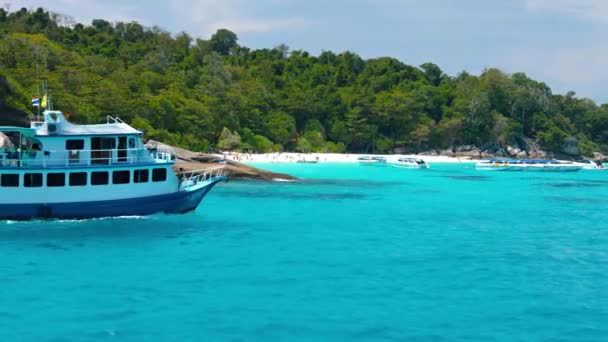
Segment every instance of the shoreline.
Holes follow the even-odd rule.
[[[279,152],[260,154],[227,152],[222,155],[228,160],[244,163],[357,163],[359,157],[368,156],[385,157],[388,162],[395,161],[399,158],[406,157],[420,158],[429,163],[474,163],[480,160],[467,157],[458,157],[405,154],[360,154],[338,153],[308,153],[286,152]]]

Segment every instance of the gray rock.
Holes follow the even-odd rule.
[[[566,138],[562,147],[562,152],[571,156],[578,156],[580,155],[580,151],[579,146],[577,139],[573,137],[568,137],[570,138]]]
[[[594,152],[593,155],[593,159],[597,161],[603,162],[607,160],[607,157],[601,153],[599,152]]]
[[[529,158],[536,159],[545,159],[547,158],[547,154],[545,151],[541,150],[536,150],[534,151],[530,151],[528,152],[529,156]]]
[[[457,157],[467,157],[474,158],[476,159],[481,158],[481,150],[477,148],[475,148],[468,151],[457,152],[455,153]]]
[[[526,151],[521,151],[515,155],[517,156],[515,157],[522,159],[528,158],[528,155]]]
[[[502,148],[498,149],[498,150],[494,152],[494,155],[498,157],[505,157],[507,156],[507,152]]]
[[[444,150],[439,150],[439,155],[452,157],[455,156],[455,155],[452,149],[446,149]]]
[[[439,155],[438,151],[433,149],[431,150],[425,151],[418,153],[420,155],[435,156]]]
[[[516,156],[522,151],[518,148],[507,145],[506,150],[507,154],[511,156]]]
[[[455,148],[455,151],[456,153],[465,152],[471,151],[477,149],[474,145],[460,145]]]

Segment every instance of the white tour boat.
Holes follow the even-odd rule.
[[[223,167],[177,174],[173,171],[174,159],[169,152],[146,148],[141,140],[143,133],[125,123],[118,118],[108,117],[106,124],[88,125],[71,124],[60,111],[45,110],[43,114],[44,121],[33,121],[30,128],[16,127],[0,127],[0,138],[4,138],[0,150],[0,219],[64,218],[85,218],[128,215],[145,215],[155,213],[183,213],[194,210],[216,183],[227,180],[223,173]]]
[[[406,168],[429,168],[429,165],[424,160],[420,158],[406,157],[402,157],[394,161],[389,162],[390,165],[395,167]]]

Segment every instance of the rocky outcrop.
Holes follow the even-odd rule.
[[[570,137],[565,139],[562,148],[562,152],[568,155],[576,157],[580,156],[580,151],[578,141],[575,137]]]
[[[460,145],[462,146],[457,146],[454,153],[455,157],[463,158],[478,159],[482,158],[482,154],[481,149],[480,149],[473,145]]]
[[[216,167],[224,164],[230,179],[239,179],[262,180],[270,181],[277,180],[297,180],[297,178],[290,175],[280,173],[276,173],[256,168],[237,162],[229,160],[225,160],[225,165],[223,155],[195,152],[161,143],[150,139],[145,145],[149,148],[157,148],[161,150],[167,150],[172,152],[176,159],[174,168],[176,172],[190,171]]]
[[[436,150],[432,149],[431,150],[425,151],[419,153],[420,155],[433,156],[437,156],[441,154]]]
[[[544,159],[553,158],[569,160],[576,160],[581,158],[581,154],[578,142],[576,138],[572,137],[565,140],[561,150],[557,152],[548,152],[543,149],[537,141],[527,138],[522,138],[519,145],[503,145],[497,142],[492,142],[484,145],[480,148],[473,145],[462,145],[444,150],[438,150],[439,155],[453,157],[473,159],[505,158],[528,159]],[[594,152],[594,160],[600,161],[608,159],[607,157],[598,152]]]
[[[455,156],[454,152],[452,148],[447,149],[441,150],[438,151],[439,155],[444,156],[450,157],[454,157]]]
[[[608,161],[608,157],[603,154],[598,152],[594,152],[594,154],[593,158],[595,161],[602,162],[606,162]]]

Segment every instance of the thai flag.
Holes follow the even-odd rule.
[[[40,105],[40,101],[39,97],[32,97],[32,106],[37,107],[41,106]]]

